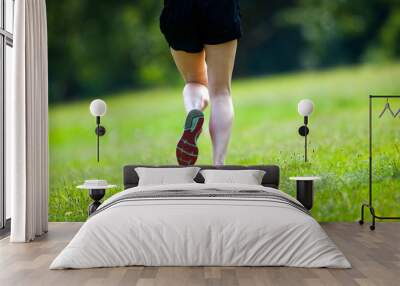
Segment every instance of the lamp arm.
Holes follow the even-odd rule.
[[[307,128],[308,120],[308,116],[304,116],[304,125],[306,130],[305,134],[304,138],[305,136],[305,154],[304,152],[305,157],[303,158],[305,158],[305,162],[307,162],[307,134],[308,136]]]
[[[97,162],[99,162],[99,152],[100,154],[99,149],[100,148],[99,141],[99,136],[97,133]]]
[[[99,149],[100,148],[99,141],[99,137],[100,137],[98,129],[99,129],[100,123],[100,116],[96,116],[97,132],[96,131],[97,139],[97,162],[99,162],[99,153],[100,155]]]
[[[304,124],[306,131],[304,138],[304,162],[307,162],[307,133],[308,135],[307,128],[308,120],[308,116],[304,116]]]
[[[99,152],[100,146],[99,141],[101,136],[104,136],[106,132],[106,129],[102,126],[100,124],[100,116],[96,116],[96,127],[95,132],[97,139],[97,160],[99,163],[99,159],[100,155],[99,156],[100,150]]]

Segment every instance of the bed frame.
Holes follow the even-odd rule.
[[[196,167],[200,167],[202,169],[211,169],[234,170],[245,170],[250,169],[259,170],[263,170],[267,173],[263,176],[262,185],[266,187],[271,187],[277,189],[279,188],[280,171],[278,166],[274,165],[255,165],[251,166],[229,165],[222,166],[200,165],[196,165]],[[152,165],[126,165],[123,169],[123,175],[124,189],[135,187],[138,185],[139,179],[138,175],[135,170],[136,167],[143,167],[162,168],[166,168],[179,167],[181,166],[171,165],[156,166]],[[204,179],[200,173],[194,179],[198,183],[204,183]]]

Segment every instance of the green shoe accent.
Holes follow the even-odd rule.
[[[199,119],[199,117],[194,118],[192,119],[192,123],[191,128],[190,129],[192,133],[195,128]]]
[[[199,119],[200,118],[204,118],[204,114],[200,110],[194,109],[189,112],[186,119],[184,129],[193,131],[195,128]]]

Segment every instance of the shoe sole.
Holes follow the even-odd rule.
[[[189,112],[186,118],[183,134],[177,144],[176,150],[176,154],[177,160],[179,165],[186,166],[194,165],[198,157],[198,153],[197,140],[202,130],[202,126],[204,122],[204,114],[199,110],[194,109]]]

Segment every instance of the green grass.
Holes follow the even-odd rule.
[[[226,164],[278,164],[281,168],[281,190],[295,195],[295,185],[288,177],[298,175],[321,175],[323,180],[316,184],[315,205],[311,213],[320,221],[355,221],[359,216],[360,203],[367,199],[368,177],[368,94],[400,94],[400,63],[381,66],[364,66],[317,72],[300,73],[235,81],[233,87],[235,114],[233,133]],[[103,97],[108,103],[108,112],[102,123],[107,129],[107,135],[101,139],[101,163],[96,163],[95,150],[94,118],[88,113],[89,100],[50,107],[50,199],[49,220],[54,221],[81,221],[86,219],[87,206],[90,202],[86,191],[79,190],[74,187],[89,178],[102,178],[119,185],[119,189],[109,192],[107,196],[122,189],[122,166],[126,164],[175,164],[175,144],[181,133],[185,117],[180,88],[166,88],[142,91],[124,92]],[[373,121],[376,128],[375,145],[375,205],[380,215],[394,215],[399,211],[400,193],[400,119],[381,118]],[[303,139],[296,133],[303,120],[297,113],[297,102],[304,97],[314,100],[316,108],[310,119],[310,163],[302,162],[303,148]],[[211,140],[206,127],[200,139],[200,164],[211,164]],[[375,118],[384,105],[383,101],[374,105]],[[392,100],[392,106],[400,109],[400,101]]]

